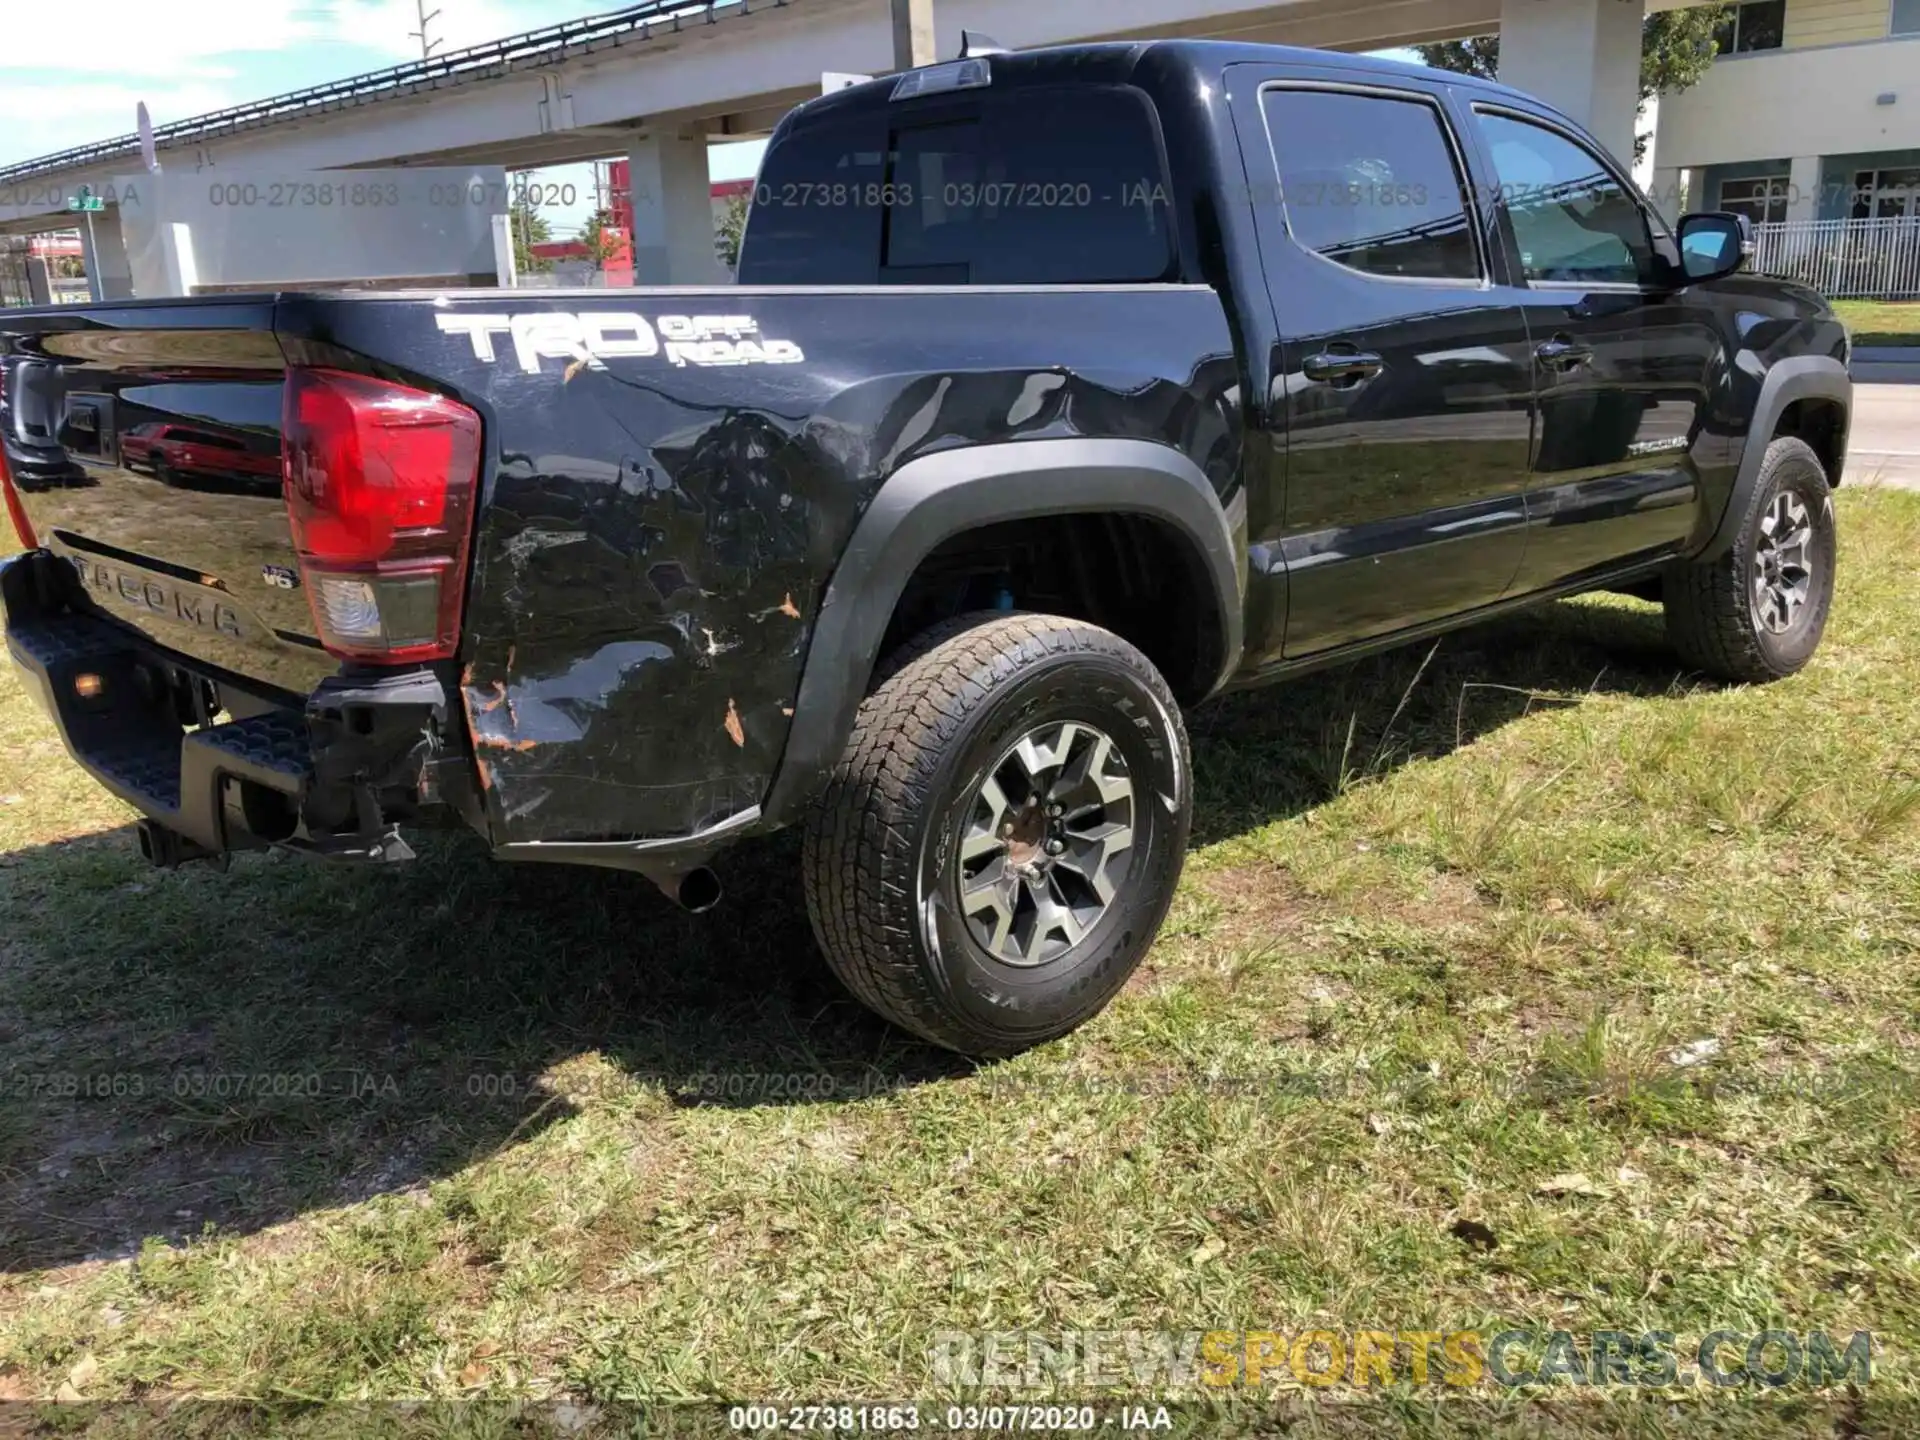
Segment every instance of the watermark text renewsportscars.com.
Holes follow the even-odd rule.
[[[992,1332],[939,1332],[928,1352],[935,1378],[956,1388],[1008,1394],[1080,1393],[1116,1389],[1162,1394],[1289,1386],[1366,1390],[1405,1386],[1442,1389],[1607,1388],[1819,1389],[1870,1382],[1875,1348],[1871,1332],[1716,1329],[1692,1338],[1665,1331],[1566,1331],[1517,1326],[1505,1329],[1425,1329]]]

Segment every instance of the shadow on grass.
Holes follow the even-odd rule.
[[[408,1189],[453,1172],[565,1118],[581,1086],[551,1072],[587,1054],[604,1058],[580,1083],[643,1087],[677,1105],[810,1104],[969,1073],[968,1063],[913,1043],[841,995],[816,957],[800,893],[794,836],[744,848],[727,862],[728,903],[698,920],[675,911],[643,880],[593,871],[494,865],[469,837],[433,837],[414,865],[374,871],[329,867],[278,854],[242,856],[230,872],[146,870],[126,830],[0,855],[0,1268],[19,1271],[132,1252],[145,1237],[255,1231],[309,1211]],[[1470,742],[1543,701],[1520,692],[1661,694],[1680,679],[1650,610],[1569,604],[1421,647],[1213,704],[1191,718],[1200,791],[1195,843],[1206,843],[1320,804],[1350,780]]]
[[[1665,639],[1660,613],[1648,604],[1565,602],[1278,685],[1229,697],[1188,716],[1198,785],[1193,844],[1210,844],[1325,803],[1353,785],[1414,759],[1441,757],[1544,706],[1574,705],[1590,694],[1655,697],[1700,681],[1686,675]]]

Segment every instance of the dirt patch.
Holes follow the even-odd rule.
[[[1405,913],[1404,918],[1433,928],[1452,929],[1476,926],[1484,922],[1491,908],[1488,901],[1470,881],[1452,872],[1437,872],[1429,878],[1426,898],[1417,904],[1399,906]]]
[[[250,1207],[243,1199],[283,1190],[284,1157],[265,1147],[212,1147],[183,1141],[167,1130],[99,1124],[77,1107],[34,1128],[37,1134],[58,1137],[48,1149],[19,1157],[0,1183],[0,1212],[10,1217],[0,1229],[0,1268],[28,1270],[124,1259],[136,1254],[150,1236],[181,1244]]]
[[[1324,904],[1308,894],[1284,866],[1261,863],[1210,871],[1198,877],[1199,888],[1222,907],[1222,919],[1208,937],[1224,945],[1236,947],[1255,945],[1282,937],[1303,937],[1314,922],[1327,914]]]
[[[1468,880],[1449,872],[1437,872],[1426,878],[1425,893],[1415,899],[1383,890],[1369,893],[1364,910],[1312,895],[1282,864],[1255,864],[1213,870],[1195,878],[1201,890],[1221,905],[1222,918],[1209,937],[1237,947],[1290,936],[1309,949],[1317,943],[1316,927],[1338,919],[1357,916],[1448,934],[1476,929],[1487,921],[1492,906]]]

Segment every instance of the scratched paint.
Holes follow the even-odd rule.
[[[542,743],[565,743],[582,739],[594,713],[604,710],[608,697],[626,685],[628,676],[643,666],[668,660],[672,652],[663,644],[642,641],[612,644],[579,659],[553,677],[513,676],[481,690],[469,685],[469,712],[476,744],[527,751]]]
[[[433,313],[487,303],[450,294],[444,306],[344,306],[329,314],[329,342],[429,371],[484,414],[490,462],[464,628],[464,703],[493,837],[497,843],[672,836],[708,826],[761,802],[782,757],[804,662],[827,584],[867,504],[893,471],[921,456],[962,445],[1094,437],[1139,438],[1170,445],[1195,458],[1228,501],[1240,475],[1240,377],[1220,299],[1202,289],[1141,290],[1121,305],[1096,290],[1014,295],[886,290],[856,297],[732,288],[724,303],[805,348],[804,365],[669,369],[611,356],[605,368],[532,375],[475,360],[471,344],[439,334]],[[515,308],[661,308],[641,295],[596,302],[515,296]]]

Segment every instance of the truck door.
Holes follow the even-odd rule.
[[[1677,549],[1694,530],[1700,486],[1696,446],[1718,446],[1703,423],[1721,342],[1707,303],[1663,281],[1656,245],[1665,228],[1612,163],[1575,131],[1548,117],[1504,106],[1474,103],[1474,132],[1501,198],[1500,225],[1534,341],[1539,420],[1529,497],[1529,543],[1516,593],[1568,586]]]
[[[1282,655],[1256,656],[1256,663],[1291,660],[1489,605],[1508,593],[1523,558],[1532,403],[1532,349],[1522,309],[1509,287],[1494,243],[1492,202],[1475,194],[1442,83],[1354,81],[1351,74],[1235,65],[1228,85],[1245,156],[1267,284],[1283,352],[1270,400],[1272,428],[1286,431],[1285,498],[1250,539],[1285,562],[1291,596]]]

